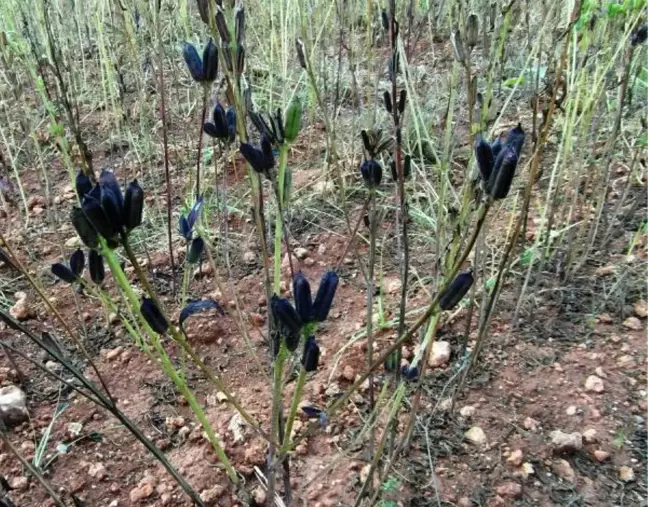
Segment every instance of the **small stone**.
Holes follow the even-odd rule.
[[[6,426],[11,426],[19,424],[28,419],[29,415],[26,405],[26,395],[20,388],[14,385],[10,385],[5,387],[0,388],[0,417]]]
[[[213,269],[212,265],[208,262],[203,262],[200,266],[194,269],[192,276],[197,279],[204,277],[209,276],[213,274]]]
[[[596,269],[594,274],[598,277],[608,276],[609,275],[614,274],[615,270],[615,265],[609,264],[611,265],[602,266]]]
[[[142,482],[137,486],[130,491],[129,496],[131,503],[137,503],[151,496],[154,490],[153,485],[149,482]]]
[[[497,494],[503,497],[508,498],[519,498],[522,494],[522,486],[514,481],[506,481],[498,486],[496,489]]]
[[[217,391],[216,396],[217,401],[220,403],[227,401],[227,396],[224,392],[220,391]]]
[[[65,246],[68,248],[78,248],[82,246],[82,242],[78,236],[74,236],[65,241]]]
[[[28,302],[26,294],[22,292],[16,293],[16,301],[14,305],[9,309],[9,313],[17,320],[22,321],[28,320],[35,317],[35,313]],[[22,294],[22,297],[18,297],[18,294]]]
[[[605,324],[609,324],[613,323],[613,319],[610,315],[609,313],[604,313],[598,316],[598,321]]]
[[[577,407],[572,405],[573,406],[569,406],[566,410],[566,414],[569,416],[575,416],[578,410]]]
[[[252,492],[252,495],[255,502],[259,505],[265,505],[267,495],[265,490],[262,486],[258,485]]]
[[[532,464],[527,462],[524,462],[521,467],[520,472],[523,478],[527,478],[531,475],[535,474],[535,470]]]
[[[72,422],[67,425],[67,435],[72,438],[79,436],[83,428],[83,424],[78,422]]]
[[[437,367],[441,366],[445,364],[449,361],[451,353],[450,343],[446,341],[437,341],[432,344],[432,349],[429,360],[429,366],[433,367]]]
[[[28,198],[27,203],[27,209],[31,211],[32,210],[36,207],[45,207],[47,203],[46,198],[40,195],[32,195]]]
[[[57,372],[61,369],[61,365],[55,361],[49,361],[45,362],[45,367],[49,370],[53,372]]]
[[[17,491],[24,491],[28,489],[29,481],[27,477],[23,476],[19,476],[9,481],[9,486]]]
[[[203,490],[200,494],[201,499],[206,505],[210,506],[214,506],[218,505],[217,501],[225,492],[225,487],[217,484],[211,488]]]
[[[603,380],[599,377],[595,375],[590,375],[585,382],[585,390],[589,392],[602,393],[604,390],[604,385]]]
[[[571,483],[575,482],[576,475],[568,460],[560,459],[552,465],[553,470],[558,476],[567,481]]]
[[[536,431],[539,424],[540,423],[536,420],[530,417],[526,417],[524,421],[523,422],[523,428],[529,431]]]
[[[635,479],[635,474],[633,469],[627,466],[621,466],[618,470],[618,476],[621,481],[626,482],[633,482]]]
[[[560,453],[566,453],[576,451],[582,449],[582,436],[580,433],[576,432],[569,434],[555,429],[550,435],[554,451]]]
[[[89,467],[88,471],[88,475],[93,478],[100,480],[104,479],[107,475],[107,471],[105,466],[101,463],[94,463]]]
[[[582,435],[583,439],[584,442],[590,444],[595,443],[598,441],[596,429],[592,428],[589,428],[584,431]]]
[[[172,430],[180,429],[180,428],[184,427],[186,423],[184,418],[180,416],[176,416],[178,417],[167,417],[165,422],[167,429]]]
[[[633,305],[633,311],[636,316],[640,318],[646,318],[648,315],[648,303],[644,300],[638,300],[640,301],[636,301]]]
[[[515,467],[517,467],[521,465],[523,460],[523,451],[520,449],[515,449],[507,459],[507,463]]]
[[[487,438],[482,428],[478,426],[472,426],[469,430],[465,432],[464,437],[467,441],[475,445],[480,446],[486,444]]]
[[[461,497],[457,502],[457,506],[460,507],[473,507],[473,503],[471,499],[468,497]]]
[[[595,460],[600,463],[603,462],[609,458],[610,454],[609,452],[600,449],[596,449],[593,453]]]
[[[640,320],[636,317],[629,317],[623,322],[623,326],[628,329],[638,331],[642,329],[642,325]]]
[[[310,267],[314,265],[315,264],[315,260],[309,257],[307,257],[303,262],[305,266]]]
[[[300,260],[304,260],[309,255],[309,251],[305,248],[301,247],[297,247],[299,248],[294,249],[294,255]]]
[[[256,254],[252,251],[246,251],[243,255],[243,260],[246,264],[251,265],[256,263],[256,258],[257,258]]]
[[[124,347],[120,346],[117,347],[113,349],[106,349],[102,352],[104,356],[107,361],[113,361],[117,359],[124,350]]]
[[[446,398],[439,403],[439,410],[446,412],[450,410],[452,406],[452,398]]]
[[[633,357],[629,355],[625,354],[625,355],[620,356],[616,361],[617,366],[624,368],[634,366],[635,361]]]
[[[467,419],[472,417],[476,411],[476,407],[471,405],[467,405],[467,406],[462,407],[459,412],[461,416],[462,417]]]
[[[350,365],[346,365],[343,370],[341,377],[346,380],[352,382],[354,381],[356,373],[354,368]]]

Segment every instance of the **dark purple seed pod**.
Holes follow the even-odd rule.
[[[261,136],[266,135],[272,140],[273,138],[273,134],[270,128],[265,120],[261,114],[250,110],[249,116],[256,129]]]
[[[295,45],[298,59],[300,65],[302,69],[306,70],[307,68],[305,56],[305,51],[303,42],[301,39],[297,38],[295,41]]]
[[[507,143],[502,150],[495,161],[494,168],[487,183],[486,190],[491,197],[496,200],[505,198],[509,193],[515,173],[518,157],[514,146]]]
[[[296,310],[303,322],[311,322],[313,315],[313,304],[310,284],[301,271],[299,271],[295,276],[293,282],[293,295],[295,302]]]
[[[361,132],[361,135],[364,147],[370,156],[373,156],[375,147],[371,141],[368,134],[366,130],[363,129]]]
[[[182,236],[188,241],[191,240],[192,230],[186,217],[182,216],[181,216],[179,220],[179,231]]]
[[[103,258],[96,250],[92,249],[89,252],[89,262],[88,262],[90,274],[91,279],[95,284],[100,285],[103,281],[105,277],[105,272]]]
[[[79,171],[76,176],[75,182],[75,186],[77,194],[81,201],[85,195],[91,191],[93,186],[91,181],[89,177],[84,174],[83,172]]]
[[[114,221],[108,218],[100,201],[93,197],[87,196],[83,201],[82,208],[83,212],[94,229],[105,239],[111,239],[117,234],[117,230],[114,225]],[[86,243],[87,245],[91,247],[91,245]]]
[[[139,226],[142,222],[144,199],[144,194],[143,190],[136,179],[127,186],[125,194],[123,213],[123,219],[122,221],[127,230],[129,231]]]
[[[247,143],[241,143],[240,147],[240,151],[244,158],[248,162],[255,172],[262,174],[266,173],[268,169],[266,160],[263,152],[260,150]]]
[[[399,96],[398,107],[399,113],[402,115],[404,112],[406,103],[407,93],[405,89],[402,89]]]
[[[204,250],[204,240],[200,237],[195,237],[192,241],[187,254],[186,261],[191,264],[194,264],[200,261],[202,254]]]
[[[390,92],[386,91],[385,91],[383,95],[383,98],[386,111],[390,114],[392,114],[393,109],[392,108],[392,103],[391,96]]]
[[[417,379],[419,375],[419,371],[418,367],[410,367],[406,365],[404,365],[401,369],[402,376],[407,380],[413,380]]]
[[[290,352],[294,352],[297,348],[299,344],[300,338],[299,333],[293,333],[289,332],[284,335],[284,342],[286,347]]]
[[[365,214],[363,217],[363,222],[365,226],[365,227],[370,228],[371,223],[370,218],[368,214]]]
[[[525,139],[525,134],[520,122],[516,127],[512,129],[508,132],[506,140],[506,144],[514,147],[516,154],[518,158],[520,157]]]
[[[229,45],[231,41],[229,30],[227,24],[223,11],[220,9],[218,9],[216,15],[216,26],[222,41],[224,45]]]
[[[384,30],[389,30],[389,17],[386,10],[382,8],[381,15],[382,25]]]
[[[233,65],[232,52],[229,46],[229,45],[222,47],[222,52],[225,65],[227,72],[232,73],[233,73],[234,69]]]
[[[208,120],[203,124],[203,132],[209,136],[213,138],[218,138],[218,134],[219,134],[218,130],[216,126],[212,121]]]
[[[283,117],[283,113],[281,108],[277,108],[275,115],[275,119],[274,123],[276,131],[277,137],[277,143],[282,144],[285,140],[285,134]]]
[[[236,111],[234,107],[230,107],[227,111],[226,116],[227,125],[228,129],[228,139],[231,143],[235,140],[236,134],[236,127],[237,129],[236,121],[237,117],[236,116]]]
[[[51,272],[58,278],[67,283],[72,284],[77,281],[77,277],[74,273],[69,267],[64,264],[60,263],[56,263],[51,266]]]
[[[238,45],[236,51],[236,73],[237,77],[242,76],[245,68],[245,49],[242,45]]]
[[[404,179],[408,179],[411,173],[411,155],[405,155],[403,162],[403,173]],[[396,165],[396,161],[392,160],[390,163],[390,168],[392,177],[394,182],[398,182],[398,177]]]
[[[271,298],[271,303],[270,307],[275,320],[280,326],[283,335],[286,336],[290,334],[294,334],[298,335],[302,327],[303,323],[299,315],[295,309],[287,299],[273,295]]]
[[[235,38],[238,45],[244,45],[245,41],[245,25],[246,27],[245,18],[245,10],[243,6],[239,6],[236,11],[235,16]]]
[[[339,280],[337,273],[334,271],[326,271],[322,277],[313,305],[313,318],[315,321],[322,322],[326,320],[333,302],[337,288]]]
[[[93,227],[82,209],[78,207],[73,207],[71,214],[71,222],[82,241],[88,248],[96,248],[98,245],[98,235],[97,230]]]
[[[382,168],[379,162],[373,159],[368,159],[363,162],[360,168],[361,173],[365,184],[369,189],[374,189],[380,185],[382,178]]]
[[[483,138],[481,134],[477,134],[475,142],[475,155],[478,167],[483,181],[487,182],[493,169],[494,163],[494,158],[492,149],[490,144]]]
[[[115,231],[121,230],[122,224],[123,206],[119,202],[113,191],[107,187],[103,187],[101,191],[101,206]]]
[[[205,24],[210,25],[209,14],[209,6],[210,0],[197,0],[197,5],[199,13],[201,19]]]
[[[264,158],[266,166],[266,171],[274,167],[275,163],[274,155],[271,141],[268,137],[264,135],[261,139],[261,148]]]
[[[193,44],[185,42],[183,46],[183,56],[188,69],[194,81],[199,82],[203,81],[203,63],[201,60],[197,50]]]
[[[85,255],[81,249],[77,249],[70,257],[69,265],[71,270],[77,277],[82,275],[85,265]]]
[[[468,270],[456,276],[456,278],[452,281],[448,287],[441,295],[439,299],[439,305],[442,310],[451,310],[462,300],[474,282],[472,270]]]
[[[218,302],[212,299],[204,299],[191,302],[182,309],[179,316],[179,326],[184,330],[183,326],[185,321],[191,316],[202,312],[206,310],[215,309],[222,316],[226,314]]]
[[[122,208],[124,199],[121,188],[113,172],[103,169],[100,176],[99,185],[101,189],[106,188],[110,189],[114,196],[119,207]]]
[[[202,77],[203,82],[211,83],[216,79],[218,71],[218,50],[212,39],[210,39],[203,50],[202,67],[203,68]]]
[[[200,215],[203,203],[203,196],[198,196],[189,213],[187,217],[187,221],[190,229],[192,230]]]
[[[302,358],[302,364],[304,368],[307,372],[311,372],[316,371],[318,366],[320,353],[320,349],[318,345],[315,340],[314,336],[310,336],[306,341],[304,348],[304,352]]]
[[[631,35],[631,42],[632,48],[646,41],[648,37],[648,23],[644,23]]]
[[[154,331],[159,334],[163,334],[167,331],[169,324],[153,300],[148,298],[143,298],[140,308],[140,311],[145,320]]]
[[[229,137],[227,121],[224,109],[220,103],[217,103],[214,108],[212,116],[213,120],[204,124],[203,129],[211,137],[223,140]]]
[[[496,160],[503,146],[502,142],[501,137],[498,136],[495,141],[494,140],[491,144],[491,148],[493,155],[493,159]]]

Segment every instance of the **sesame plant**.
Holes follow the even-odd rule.
[[[16,320],[0,300],[0,320],[64,367],[64,373],[49,370],[17,344],[3,338],[0,347],[12,365],[29,364],[111,414],[164,467],[196,506],[207,503],[123,408],[110,389],[110,380],[90,354],[80,308],[90,308],[94,320],[117,320],[132,348],[156,366],[183,397],[226,475],[232,497],[249,506],[256,480],[244,477],[234,454],[210,421],[201,393],[195,386],[196,373],[264,443],[265,467],[254,471],[271,504],[291,506],[304,503],[307,486],[293,481],[301,464],[297,450],[309,438],[352,423],[354,435],[340,437],[311,482],[321,479],[341,459],[359,459],[367,468],[354,494],[354,505],[391,505],[398,468],[407,462],[431,392],[433,413],[444,399],[461,400],[481,365],[500,296],[505,289],[516,296],[511,328],[517,328],[532,308],[542,274],[568,285],[585,270],[592,255],[618,239],[618,223],[632,216],[640,206],[636,190],[644,179],[645,123],[637,119],[646,108],[645,0],[579,2],[570,13],[561,3],[486,2],[261,2],[205,0],[172,4],[94,1],[91,16],[87,2],[37,1],[33,13],[13,0],[0,6],[0,97],[16,106],[1,106],[0,195],[6,214],[18,208],[23,236],[13,231],[16,221],[0,232],[2,262],[35,294],[58,328],[41,333],[36,325]],[[232,319],[250,377],[261,379],[267,414],[241,402],[220,371],[209,365],[187,324],[198,316],[213,321]],[[458,325],[463,336],[448,366],[449,380],[441,390],[429,389],[430,358],[439,332]],[[325,403],[309,403],[311,387],[329,377],[359,342],[364,357],[345,386]],[[341,241],[329,249],[317,277],[293,253],[304,239],[304,224]],[[37,218],[29,193],[38,188],[50,204],[63,181],[72,195],[46,208],[48,256],[32,253]],[[340,330],[335,315],[347,305],[341,290],[360,290],[365,305],[356,331]],[[51,284],[74,303],[79,317],[64,317],[49,296]],[[418,52],[424,44],[448,47],[448,61],[433,55],[424,63]],[[31,468],[57,505],[66,505],[37,467]],[[628,243],[627,257],[635,256],[646,221]],[[164,251],[164,261],[151,268],[142,259]],[[387,275],[397,280],[394,301],[386,295]],[[626,168],[620,187],[609,190],[620,165]],[[344,340],[337,351],[325,340],[328,333]],[[241,271],[254,280],[242,291]],[[212,296],[201,292],[209,281],[214,283]],[[48,264],[45,272],[31,269],[36,262]]]

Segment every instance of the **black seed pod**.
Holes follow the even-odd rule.
[[[67,266],[61,263],[56,263],[51,266],[51,272],[57,277],[63,281],[71,284],[77,282],[77,275]]]
[[[487,182],[491,174],[494,164],[494,158],[491,146],[487,141],[485,141],[481,134],[477,134],[475,142],[475,155],[478,167],[483,181]]]
[[[319,359],[320,353],[320,349],[313,336],[310,336],[307,340],[304,347],[304,351],[302,359],[302,364],[304,368],[307,372],[312,372],[317,370]]]
[[[502,150],[495,161],[494,168],[487,183],[486,190],[489,195],[495,199],[503,199],[508,195],[516,169],[518,157],[514,146],[507,143]]]
[[[211,38],[203,50],[202,66],[203,70],[202,77],[202,81],[207,82],[212,82],[216,79],[218,70],[218,49]]]
[[[369,228],[370,228],[371,224],[371,222],[368,214],[365,214],[363,218],[363,222],[366,227]]]
[[[228,72],[232,73],[234,69],[233,64],[232,56],[232,52],[229,46],[224,46],[223,48],[222,46],[222,51],[225,64],[225,66]]]
[[[108,218],[102,207],[100,202],[96,198],[87,196],[84,200],[82,205],[82,209],[89,222],[92,226],[100,235],[106,239],[112,238],[118,233],[114,226],[114,222]],[[90,243],[86,245],[92,247]]]
[[[261,148],[265,161],[266,166],[268,170],[275,166],[275,162],[274,155],[271,141],[268,137],[264,135],[261,139]]]
[[[99,183],[100,188],[106,188],[110,189],[114,196],[119,207],[122,208],[124,199],[122,193],[121,188],[113,172],[104,169],[101,173]]]
[[[495,141],[491,143],[491,148],[493,155],[493,160],[497,159],[498,156],[501,151],[503,144],[501,140],[501,137],[498,136]]]
[[[163,334],[167,331],[169,324],[153,300],[145,297],[142,301],[140,308],[142,315],[151,328],[158,334]]]
[[[370,159],[363,162],[360,168],[361,173],[365,184],[368,188],[373,189],[380,185],[382,177],[382,167],[375,159]]]
[[[271,310],[275,319],[283,328],[283,335],[294,334],[298,335],[303,324],[301,318],[297,312],[287,299],[273,295],[271,299]]]
[[[234,141],[236,134],[236,111],[234,107],[230,107],[227,111],[226,116],[227,125],[228,129],[228,138],[230,142]]]
[[[411,173],[411,155],[405,155],[403,163],[403,173],[404,179],[408,179]],[[392,160],[390,163],[390,168],[392,177],[395,182],[398,182],[398,177],[396,165],[396,161]]]
[[[410,367],[406,365],[405,365],[401,368],[401,372],[403,376],[406,380],[413,380],[419,377],[419,371],[418,367]]]
[[[506,144],[514,147],[517,157],[519,158],[521,153],[525,138],[525,134],[520,123],[516,127],[510,130],[507,135]]]
[[[93,186],[90,178],[80,171],[76,175],[75,185],[76,191],[78,196],[81,201],[85,195],[91,191]]]
[[[277,136],[277,143],[282,144],[285,140],[285,133],[283,117],[282,108],[277,108],[274,125],[275,125]]]
[[[384,30],[388,30],[389,28],[389,17],[385,9],[382,9],[381,14],[382,25]]]
[[[91,279],[95,284],[100,285],[103,281],[105,277],[105,272],[103,258],[96,250],[92,249],[89,252],[89,267],[90,275]]]
[[[189,248],[186,259],[188,263],[194,264],[200,261],[200,259],[204,250],[204,241],[201,237],[197,237],[193,239]]]
[[[236,52],[236,74],[239,78],[243,74],[245,66],[245,49],[242,45],[238,45]]]
[[[218,9],[216,16],[216,25],[222,41],[226,45],[230,45],[231,39],[229,31],[225,17],[221,9]]]
[[[266,160],[264,155],[262,151],[258,149],[247,143],[241,143],[240,150],[241,153],[253,169],[258,173],[263,174],[267,172],[268,168],[266,165]]]
[[[183,55],[185,62],[192,77],[195,81],[199,82],[203,80],[203,63],[201,60],[197,50],[193,44],[185,42],[183,48]]]
[[[77,207],[73,207],[71,214],[71,222],[82,241],[88,248],[96,248],[98,245],[98,235],[96,230],[92,225],[81,208]]]
[[[121,230],[122,224],[123,206],[121,206],[117,198],[112,190],[104,186],[101,191],[101,206],[103,209],[106,216],[111,223],[112,226],[115,231]]]
[[[472,270],[468,270],[468,271],[461,273],[453,280],[445,291],[441,295],[439,299],[439,305],[442,310],[451,310],[461,301],[472,285],[474,281]]]
[[[209,6],[210,0],[197,0],[197,5],[200,17],[203,22],[208,25],[210,24],[209,17]]]
[[[313,312],[313,305],[310,285],[308,281],[300,270],[295,276],[293,282],[293,295],[297,312],[303,322],[308,322],[312,320]]]
[[[363,129],[361,132],[361,135],[363,143],[365,150],[369,153],[370,157],[374,152],[374,146],[370,139],[368,134],[366,130]]]
[[[631,41],[631,45],[634,47],[646,41],[648,37],[648,23],[644,23],[632,34]]]
[[[391,95],[388,91],[385,91],[383,95],[384,102],[385,108],[390,115],[393,112],[392,105]]]
[[[405,89],[402,89],[399,96],[398,107],[399,113],[402,115],[404,112],[406,103],[407,93]]]
[[[305,51],[303,41],[298,38],[298,39],[295,40],[295,44],[298,60],[301,67],[301,68],[305,70],[307,68],[305,56]]]
[[[323,322],[327,317],[333,302],[337,288],[339,280],[337,273],[334,271],[326,271],[322,277],[313,305],[313,319],[319,322]]]
[[[249,115],[251,120],[255,126],[255,127],[261,136],[267,136],[272,142],[274,139],[274,134],[272,130],[268,124],[265,120],[262,114],[251,111],[250,110]]]
[[[244,45],[245,41],[245,11],[242,6],[237,9],[235,16],[235,36],[237,44]]]
[[[136,179],[127,186],[125,194],[123,213],[123,219],[122,221],[127,230],[129,231],[139,226],[142,222],[144,198],[144,194],[143,190]]]
[[[85,266],[85,255],[81,249],[78,249],[71,255],[69,263],[71,271],[78,277],[82,274]]]
[[[287,332],[284,337],[284,342],[286,347],[290,352],[294,352],[297,348],[299,344],[300,338],[299,333],[295,333]]]
[[[213,118],[212,122],[206,122],[203,127],[204,132],[213,138],[222,139],[227,139],[229,136],[228,125],[224,109],[220,103],[217,103],[213,111]]]

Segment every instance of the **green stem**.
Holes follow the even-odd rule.
[[[277,211],[275,219],[274,259],[274,292],[278,295],[280,292],[281,270],[281,249],[283,226],[282,211],[284,208],[284,195],[285,177],[288,149],[288,143],[283,143],[280,148],[279,158],[278,179],[278,201]]]
[[[281,449],[281,454],[288,452],[290,441],[293,424],[295,419],[298,407],[305,384],[307,370],[302,366],[300,370],[291,405],[289,414],[286,423],[286,427],[283,441]]]
[[[185,398],[196,417],[201,424],[210,442],[214,448],[229,477],[233,484],[237,485],[239,480],[234,469],[226,455],[202,408],[186,383],[177,372],[170,358],[162,346],[159,336],[148,324],[141,314],[138,298],[134,293],[126,276],[120,266],[116,255],[112,249],[103,246],[102,253],[118,284],[128,298],[135,313],[139,316],[143,327],[147,333],[160,359],[162,368]],[[169,331],[174,330],[173,326],[169,326]],[[124,247],[128,242],[124,237]],[[141,269],[138,265],[135,269]]]

